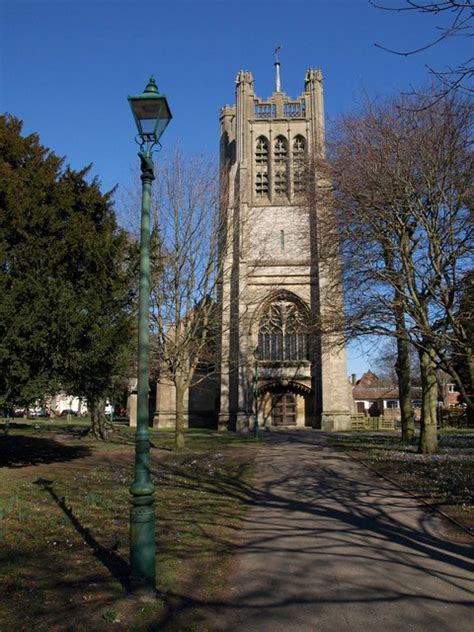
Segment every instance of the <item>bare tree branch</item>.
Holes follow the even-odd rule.
[[[474,410],[472,342],[461,302],[469,273],[472,268],[473,242],[472,204],[473,162],[471,144],[472,106],[453,95],[429,109],[419,108],[421,96],[408,100],[413,109],[407,109],[407,97],[382,105],[368,104],[361,115],[344,117],[328,142],[329,160],[320,164],[320,173],[325,169],[333,185],[332,200],[342,251],[344,288],[346,297],[346,336],[371,335],[393,336],[401,341],[406,335],[419,352],[427,390],[430,394],[431,424],[436,400],[432,373],[437,365],[450,372],[470,409]],[[463,379],[455,367],[461,357],[471,369],[470,377]]]
[[[453,15],[451,22],[448,27],[436,27],[440,34],[421,46],[408,50],[399,50],[376,43],[376,47],[390,53],[405,57],[418,54],[431,48],[452,37],[472,37],[473,33],[474,4],[472,0],[404,0],[405,6],[390,6],[369,0],[371,5],[378,9],[399,13],[409,11],[427,15],[437,15],[448,13]],[[430,73],[434,75],[440,83],[440,89],[431,95],[431,105],[435,104],[451,92],[460,89],[468,93],[473,93],[474,89],[470,83],[474,75],[473,57],[471,57],[455,66],[444,70],[427,67]]]

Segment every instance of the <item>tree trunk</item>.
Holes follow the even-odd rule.
[[[468,427],[474,427],[474,400],[473,402],[474,394],[473,388],[474,386],[474,358],[472,354],[472,347],[469,347],[467,353],[467,363],[469,371],[470,384],[469,385],[469,398],[465,398],[465,402],[467,406],[466,412],[467,420]]]
[[[431,358],[429,352],[425,349],[420,349],[419,353],[420,359],[421,378],[422,386],[422,401],[421,426],[418,452],[425,454],[431,454],[436,453],[438,449],[437,426],[437,404],[438,388],[435,364]]]
[[[472,346],[466,345],[464,350],[462,362],[456,361],[451,358],[442,357],[441,366],[451,377],[454,383],[457,385],[462,401],[466,406],[466,413],[468,425],[474,426],[474,357],[472,353]]]
[[[175,403],[176,413],[175,436],[175,449],[179,450],[185,447],[185,435],[184,412],[184,398],[185,390],[181,380],[177,379],[175,382]]]
[[[397,355],[396,370],[398,383],[402,436],[402,441],[411,443],[414,436],[414,414],[411,399],[411,366],[409,350],[409,340],[406,327],[404,303],[403,302],[403,280],[400,274],[395,273],[396,277],[394,300],[394,316],[397,333]],[[384,254],[385,262],[388,269],[394,274],[393,255],[390,249],[386,248]]]
[[[409,343],[407,337],[397,337],[397,357],[396,370],[398,381],[399,396],[401,420],[402,436],[402,441],[409,443],[413,442],[415,428],[414,423],[414,415],[411,398],[411,367],[409,351]],[[401,324],[405,329],[405,322]]]
[[[106,440],[111,427],[106,418],[105,411],[105,399],[101,398],[94,399],[89,400],[91,420],[91,434],[97,439],[102,440]]]

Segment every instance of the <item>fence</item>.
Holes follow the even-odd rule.
[[[358,430],[367,431],[376,430],[391,431],[395,430],[395,419],[393,418],[381,416],[377,417],[369,417],[362,414],[353,414],[351,417],[351,430]]]
[[[438,427],[468,428],[469,426],[466,408],[462,406],[445,409],[439,411],[438,420]]]

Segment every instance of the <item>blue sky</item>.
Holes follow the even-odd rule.
[[[302,92],[305,70],[311,66],[322,69],[325,80],[325,105],[327,122],[357,106],[363,96],[382,97],[427,81],[426,65],[442,69],[469,56],[468,39],[454,38],[419,55],[403,58],[375,48],[375,42],[400,50],[415,48],[437,36],[436,27],[445,24],[448,16],[421,16],[411,12],[395,13],[374,9],[367,0],[176,0],[168,2],[135,0],[35,0],[0,0],[0,111],[7,111],[23,119],[25,132],[38,131],[43,143],[65,158],[76,169],[93,162],[92,172],[98,175],[105,189],[128,186],[136,159],[135,131],[126,96],[141,92],[150,74],[155,74],[160,90],[167,95],[174,117],[162,139],[165,152],[178,145],[187,153],[218,154],[218,114],[221,105],[234,103],[234,79],[239,68],[253,71],[257,95],[267,98],[274,87],[273,50],[276,44],[281,44],[282,89],[294,98]],[[349,370],[358,372],[367,365],[366,353],[351,349]],[[404,0],[386,0],[386,4],[401,4]]]

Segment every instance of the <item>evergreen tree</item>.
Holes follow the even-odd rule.
[[[61,388],[87,398],[92,414],[95,434],[105,437],[104,417],[98,413],[116,378],[125,367],[130,349],[132,289],[130,279],[131,247],[126,235],[117,225],[112,204],[112,192],[102,193],[97,179],[87,182],[89,167],[77,172],[63,165],[63,160],[41,145],[36,133],[26,137],[21,136],[22,123],[9,115],[0,117],[0,263],[2,271],[0,283],[0,405],[25,404]]]

